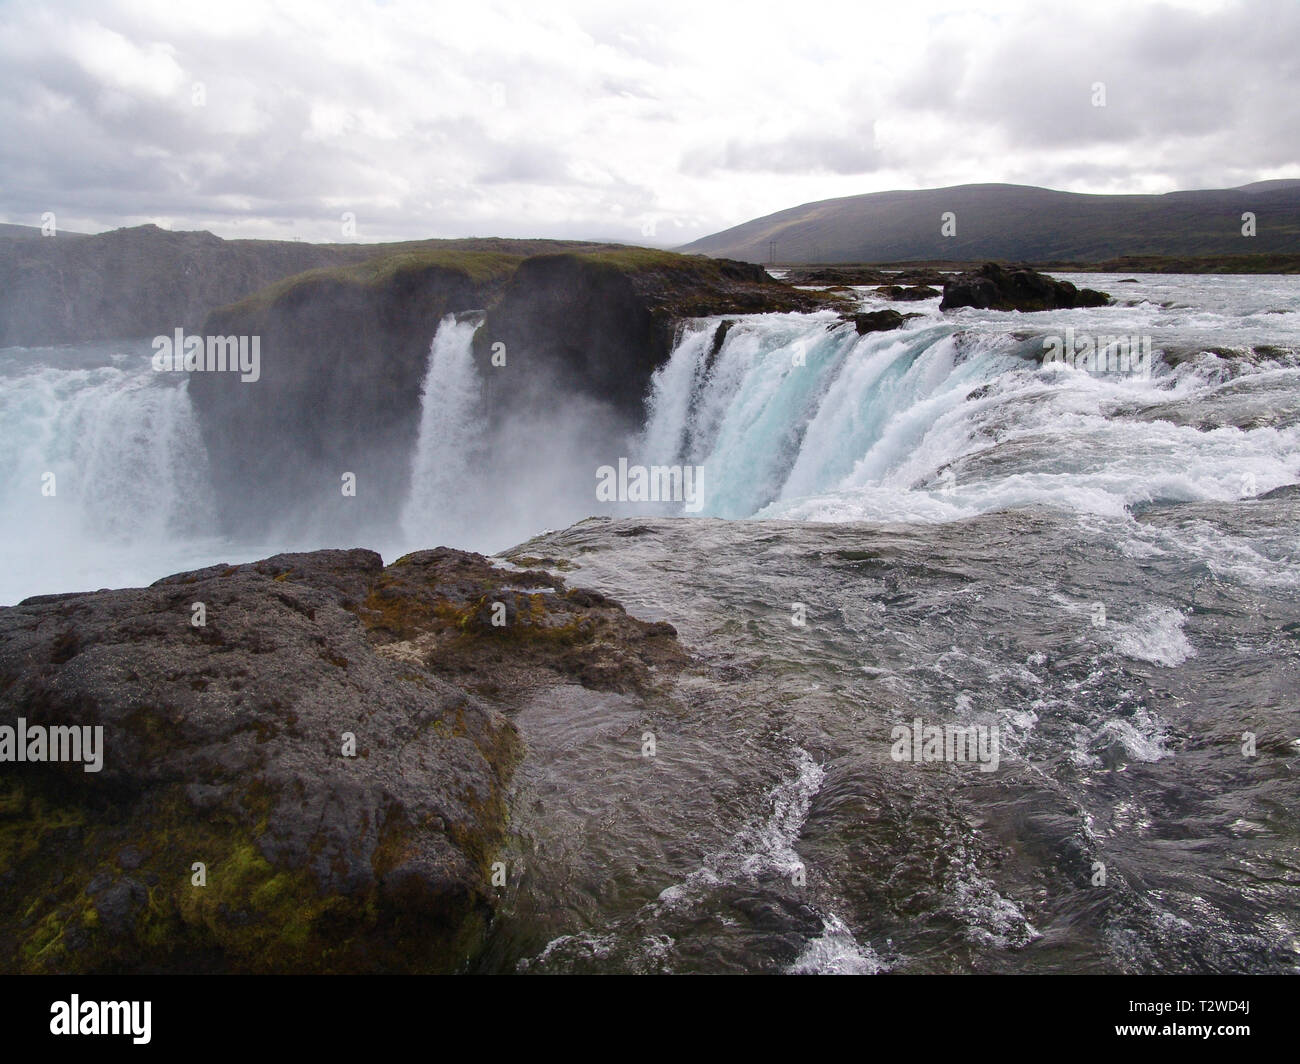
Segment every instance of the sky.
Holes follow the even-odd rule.
[[[596,239],[673,246],[761,215],[811,201],[866,192],[984,182],[1032,184],[1078,192],[1156,193],[1300,176],[1300,0],[905,2],[565,2],[291,0],[270,4],[230,0],[0,0],[0,220],[37,226],[50,211],[61,229],[90,232],[149,222],[175,229],[207,229],[221,236],[340,241],[498,235]]]

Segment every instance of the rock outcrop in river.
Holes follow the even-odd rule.
[[[1005,267],[990,261],[974,271],[962,273],[944,282],[940,310],[947,310],[965,307],[999,310],[1035,311],[1104,306],[1111,302],[1108,295],[1088,288],[1080,289],[1068,281],[1060,281],[1025,266]]]

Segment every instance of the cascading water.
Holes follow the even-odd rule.
[[[1002,319],[955,324],[930,314],[898,331],[858,336],[852,326],[829,319],[777,314],[734,322],[715,351],[713,339],[723,319],[702,320],[687,330],[653,381],[645,432],[633,447],[647,465],[685,463],[701,467],[705,515],[833,520],[951,520],[999,508],[1043,504],[1118,516],[1135,504],[1165,500],[1218,500],[1238,498],[1295,481],[1300,432],[1293,420],[1266,430],[1246,431],[1232,420],[1206,432],[1202,423],[1140,416],[1156,407],[1209,405],[1209,420],[1226,395],[1265,409],[1299,380],[1294,358],[1260,367],[1236,362],[1229,371],[1214,354],[1174,370],[1160,363],[1151,375],[1103,375],[1060,365],[1040,366],[1044,336],[1072,320],[1065,313],[1038,317],[1029,336]]]
[[[481,315],[448,316],[432,339],[409,496],[400,514],[378,517],[393,529],[385,554],[443,543],[491,551],[595,513],[673,512],[597,501],[595,471],[623,454],[647,466],[685,464],[701,469],[702,516],[830,521],[949,521],[999,509],[1038,505],[1115,517],[1156,501],[1222,501],[1259,494],[1296,479],[1300,434],[1296,383],[1297,295],[1287,281],[1156,279],[1136,286],[1125,306],[1024,316],[971,311],[945,316],[927,303],[900,331],[862,335],[832,314],[748,316],[737,319],[707,319],[691,322],[651,382],[643,431],[631,441],[597,425],[599,410],[556,395],[551,410],[498,417],[490,435],[471,346]],[[180,566],[324,545],[310,530],[293,542],[237,545],[217,540],[206,460],[184,382],[150,372],[145,344],[90,344],[72,348],[0,351],[1,483],[9,557],[20,559],[0,588],[0,602],[29,593],[152,580]],[[1099,376],[1061,366],[1040,366],[1044,336],[1071,329],[1149,334],[1163,347],[1204,351],[1172,368],[1159,361],[1150,377]],[[1257,349],[1270,358],[1219,356]],[[54,494],[42,494],[44,474],[53,474]]]
[[[473,357],[472,344],[483,315],[449,315],[441,322],[432,343],[422,395],[421,423],[411,465],[411,486],[400,520],[401,539],[386,545],[385,555],[443,544],[482,551],[504,550],[544,527],[564,527],[599,510],[594,477],[599,466],[629,451],[625,425],[598,402],[556,389],[544,399],[519,408],[489,410],[483,398],[483,383]]]
[[[197,559],[206,559],[205,544],[215,539],[215,517],[205,454],[185,383],[152,373],[144,345],[88,345],[82,348],[5,351],[0,357],[0,500],[4,515],[3,538],[7,563],[0,587],[0,602],[10,602],[29,594],[149,581]]]
[[[733,326],[714,357],[699,338],[712,336],[717,322],[708,322],[683,340],[654,380],[649,422],[641,447],[653,462],[689,462],[704,468],[705,513],[730,518],[779,515],[791,502],[854,481],[868,487],[901,464],[940,417],[961,403],[969,391],[1025,363],[991,344],[977,355],[968,354],[950,327],[941,326],[859,337],[851,325],[784,316],[752,319]]]
[[[448,315],[440,324],[431,345],[427,372],[422,391],[421,422],[412,464],[410,493],[401,518],[403,533],[410,544],[459,545],[481,519],[475,507],[481,495],[470,489],[471,476],[482,473],[485,417],[481,402],[481,386],[473,360],[472,340],[483,320],[482,315]]]

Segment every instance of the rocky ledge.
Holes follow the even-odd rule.
[[[643,694],[686,661],[671,626],[631,619],[616,602],[542,571],[497,568],[483,557],[444,548],[408,555],[386,567],[375,553],[359,549],[287,555],[171,576],[147,588],[33,598],[0,612],[0,968],[10,972],[201,971],[270,972],[452,971],[471,960],[494,909],[491,864],[507,833],[507,787],[524,749],[509,713],[541,685],[566,684]],[[83,759],[55,763],[33,737],[58,727],[102,728],[97,772]],[[28,759],[16,763],[17,735]]]
[[[1004,266],[990,262],[973,271],[962,273],[944,283],[940,310],[968,307],[998,310],[1035,311],[1104,306],[1112,301],[1107,294],[1090,289],[1079,289],[1070,282],[1059,281],[1025,266]]]

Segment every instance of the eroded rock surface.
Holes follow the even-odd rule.
[[[599,593],[567,588],[558,575],[498,569],[481,556],[445,549],[413,553],[385,568],[378,554],[360,549],[281,555],[247,565],[219,566],[166,578],[147,588],[40,597],[0,611],[0,725],[103,727],[103,769],[89,773],[82,762],[0,764],[0,969],[11,972],[178,971],[448,971],[471,959],[495,904],[490,867],[507,829],[506,791],[524,747],[508,714],[541,686],[576,683],[600,691],[641,692],[686,660],[670,625],[641,623]]]

